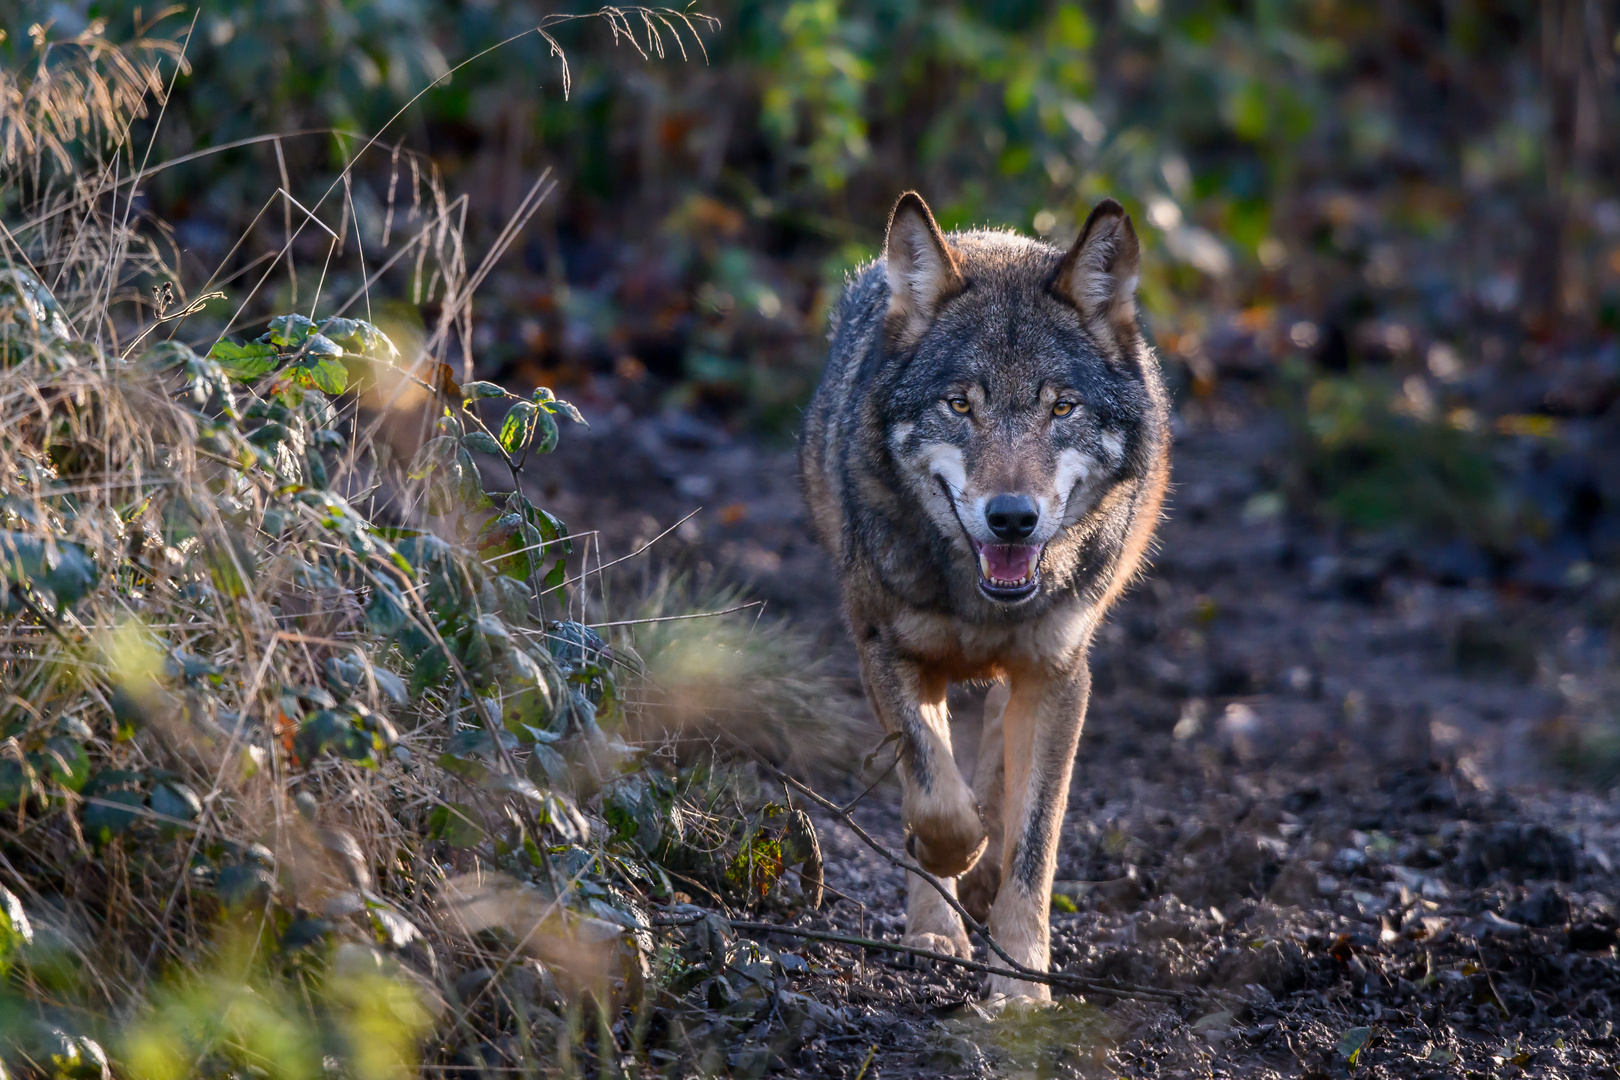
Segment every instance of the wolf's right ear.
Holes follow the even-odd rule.
[[[885,265],[890,294],[886,322],[892,340],[901,348],[908,347],[920,338],[942,303],[962,288],[964,280],[942,233],[924,200],[915,191],[902,194],[890,215],[885,246]]]
[[[1128,215],[1119,202],[1106,198],[1092,210],[1073,247],[1060,262],[1051,286],[1054,293],[1076,306],[1094,335],[1119,347],[1137,333],[1135,299],[1139,269],[1139,243]]]

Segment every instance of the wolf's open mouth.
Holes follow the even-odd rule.
[[[1009,545],[989,544],[974,540],[979,574],[979,587],[986,596],[1001,601],[1021,600],[1033,594],[1038,585],[1039,577],[1038,564],[1043,549],[1042,545]]]

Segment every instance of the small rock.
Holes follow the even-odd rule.
[[[1549,885],[1534,890],[1522,900],[1509,906],[1503,913],[1507,919],[1530,927],[1543,928],[1560,925],[1568,921],[1570,911],[1568,901],[1553,887]]]

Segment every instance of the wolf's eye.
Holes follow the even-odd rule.
[[[971,405],[969,401],[964,398],[957,397],[948,399],[948,403],[954,412],[961,415],[967,415],[971,410]]]
[[[1053,405],[1052,414],[1056,417],[1064,417],[1070,414],[1074,408],[1074,403],[1066,401],[1058,401]]]

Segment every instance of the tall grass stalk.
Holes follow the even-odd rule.
[[[604,560],[568,562],[574,535],[526,497],[524,468],[577,412],[542,389],[525,398],[471,378],[471,298],[555,185],[542,174],[482,260],[463,241],[468,198],[451,198],[431,163],[370,138],[316,199],[302,201],[285,175],[263,207],[284,209],[280,243],[249,259],[263,235],[250,230],[202,286],[188,291],[165,226],[138,210],[140,184],[169,163],[144,161],[131,133],[184,67],[184,50],[159,36],[113,46],[95,27],[66,42],[37,33],[33,62],[0,83],[0,811],[0,1057],[23,1074],[386,1076],[473,1065],[532,1073],[618,1072],[680,1027],[679,996],[729,964],[686,941],[654,942],[647,905],[675,900],[678,881],[721,902],[754,903],[780,894],[786,865],[812,858],[815,836],[801,817],[761,804],[747,778],[680,751],[700,721],[829,723],[815,674],[785,680],[796,646],[785,632],[717,618],[668,622],[676,593],[659,589],[639,619],[614,619],[600,593]],[[598,13],[617,39],[659,56],[708,24],[692,13],[610,8]],[[384,235],[365,238],[352,195],[365,167],[389,175]],[[402,297],[440,309],[432,329],[349,316],[399,310]],[[298,267],[305,234],[320,235],[318,270]],[[603,641],[586,623],[622,623]]]

